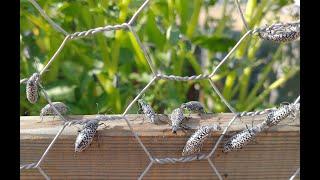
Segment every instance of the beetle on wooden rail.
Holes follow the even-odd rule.
[[[233,136],[226,142],[222,151],[226,153],[226,152],[235,151],[241,149],[253,140],[254,140],[258,133],[259,133],[263,130],[266,125],[264,122],[263,122],[251,128],[248,128],[239,133],[238,133]]]
[[[182,153],[182,156],[186,156],[191,155],[197,153],[199,153],[201,150],[205,140],[206,140],[213,131],[217,131],[221,130],[221,127],[218,125],[211,125],[209,126],[203,126],[201,127],[190,137],[185,146]]]
[[[177,130],[181,128],[181,124],[184,119],[186,119],[186,117],[184,116],[182,108],[179,107],[179,108],[174,109],[171,114],[170,117],[172,129],[172,132],[175,134]]]
[[[84,126],[84,127],[80,132],[77,137],[76,141],[75,142],[75,152],[80,152],[87,148],[89,146],[93,139],[97,131],[97,129],[99,125],[99,121],[95,119],[88,121]]]
[[[139,107],[143,112],[144,113],[146,118],[152,123],[158,123],[159,120],[156,115],[154,111],[150,105],[145,101],[143,99],[139,99],[138,102]]]
[[[59,115],[54,111],[53,107],[51,107],[54,106],[58,112],[62,115],[66,114],[68,112],[68,108],[64,103],[60,102],[52,102],[52,105],[48,104],[44,107],[41,109],[40,116],[42,121],[43,117],[43,116],[52,115],[56,115],[54,116]]]
[[[296,113],[300,110],[300,103],[295,104],[291,103],[293,104],[283,105],[281,105],[278,109],[270,112],[267,116],[265,121],[268,126],[271,127],[276,125],[281,121],[289,116],[291,116],[294,118]]]
[[[206,113],[203,106],[200,102],[196,101],[190,101],[186,103],[183,103],[180,107],[184,109],[188,109],[186,110],[197,113],[202,114]]]

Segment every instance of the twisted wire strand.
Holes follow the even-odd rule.
[[[36,163],[29,163],[31,164],[26,164],[20,165],[20,170],[27,169],[33,169],[37,167],[35,167]]]
[[[69,126],[78,124],[82,125],[87,123],[88,122],[92,120],[104,121],[108,121],[121,120],[123,119],[123,117],[119,115],[96,115],[98,116],[84,119],[76,119],[70,120],[67,122],[64,123],[67,124]]]
[[[248,112],[245,111],[240,113],[239,116],[239,117],[250,116],[256,116],[266,114],[272,111],[277,110],[277,107],[271,107],[273,108],[269,108],[258,111]],[[295,100],[293,103],[294,104],[298,104],[300,100],[300,94]]]
[[[206,159],[207,155],[205,154],[200,154],[202,155],[197,155],[185,156],[178,158],[174,158],[176,157],[172,158],[168,157],[164,158],[154,158],[155,163],[160,164],[165,164],[182,163],[189,162],[197,160],[202,160]]]
[[[157,77],[161,79],[169,80],[178,81],[189,81],[198,80],[209,79],[210,77],[210,75],[204,74],[195,75],[191,76],[180,76],[172,75],[158,74]]]
[[[124,118],[120,115],[98,115],[94,118],[100,121],[107,121],[120,120]]]
[[[256,116],[266,114],[272,111],[278,109],[275,107],[271,107],[273,108],[269,108],[262,110],[258,111],[248,112],[245,111],[240,113],[239,115],[240,117],[249,116],[253,116],[251,117]]]
[[[123,29],[127,29],[128,25],[127,23],[122,23],[124,24],[108,25],[103,27],[99,27],[91,29],[85,31],[77,32],[70,34],[70,39],[75,39],[82,38],[93,35],[97,33],[109,31],[111,31]]]

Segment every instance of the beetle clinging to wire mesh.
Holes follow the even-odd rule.
[[[138,102],[139,108],[144,114],[147,119],[152,123],[158,123],[159,120],[158,119],[154,111],[150,105],[145,101],[143,99],[139,99]]]
[[[37,73],[35,73],[27,80],[26,85],[26,96],[29,102],[33,104],[35,104],[37,102],[38,98],[38,84],[40,77],[41,76]]]
[[[183,150],[182,155],[182,156],[186,156],[191,155],[197,153],[199,153],[201,150],[205,140],[208,138],[211,133],[211,132],[221,130],[221,127],[218,125],[211,125],[209,126],[203,126],[198,129],[188,140]]]
[[[263,27],[255,29],[252,33],[256,34],[262,39],[273,41],[278,43],[282,43],[294,41],[300,37],[300,21],[296,21],[298,22],[284,23],[279,23],[268,26]]]
[[[182,125],[182,121],[186,119],[188,119],[184,116],[182,108],[179,107],[179,108],[174,109],[169,117],[171,121],[172,131],[175,135],[176,133],[176,131],[181,128],[186,129],[190,129],[189,127],[185,126]]]
[[[203,106],[200,102],[196,101],[190,101],[186,103],[183,103],[180,107],[189,111],[194,112],[199,114],[203,114],[206,113]]]

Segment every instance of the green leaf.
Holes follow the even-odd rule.
[[[194,38],[193,37],[192,42],[195,44],[207,49],[211,51],[214,51],[227,52],[229,49],[230,48],[235,45],[236,41],[236,40],[227,37],[217,36],[209,36],[211,37],[205,36],[198,36]]]
[[[166,38],[170,43],[172,45],[176,45],[180,39],[180,30],[175,26],[169,26],[169,28],[167,30],[166,34]]]
[[[216,5],[214,4],[218,1],[216,0],[204,0],[205,7],[206,6],[211,6]]]
[[[149,12],[146,24],[146,31],[147,35],[149,38],[148,40],[152,43],[156,45],[160,50],[162,50],[165,43],[165,36],[159,29],[155,20],[155,14],[154,16],[153,12]]]
[[[187,30],[189,20],[190,20],[192,15],[193,9],[193,1],[180,0],[176,0],[175,2],[175,6],[179,15],[179,17],[181,20],[181,31],[185,34]]]

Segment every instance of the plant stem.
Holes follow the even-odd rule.
[[[188,27],[186,33],[187,37],[191,38],[195,30],[195,29],[198,25],[198,21],[201,8],[201,7],[203,0],[195,0],[194,3],[194,9],[191,19],[189,24],[188,22]]]
[[[279,47],[275,53],[272,59],[264,68],[260,78],[251,91],[249,95],[248,95],[244,104],[246,105],[250,103],[255,97],[257,93],[257,92],[261,87],[265,81],[268,77],[269,74],[272,69],[272,66],[274,63],[279,57],[282,48],[281,47],[283,46],[279,46]]]
[[[274,82],[265,90],[256,98],[255,99],[247,108],[246,111],[250,111],[251,110],[263,101],[267,95],[269,95],[271,91],[277,88],[282,85],[289,79],[295,75],[300,69],[301,68],[296,68],[292,69],[284,76],[278,79]]]
[[[245,69],[244,67],[243,74],[240,76],[239,81],[240,85],[239,94],[239,101],[240,103],[238,104],[243,104],[244,101],[247,94],[248,90],[249,83],[252,72],[252,67],[246,67]]]
[[[227,77],[225,81],[225,85],[223,91],[223,96],[227,99],[225,100],[230,100],[231,98],[231,96],[230,95],[233,88],[233,86],[235,83],[235,82],[237,75],[236,71],[231,71],[229,75]]]

